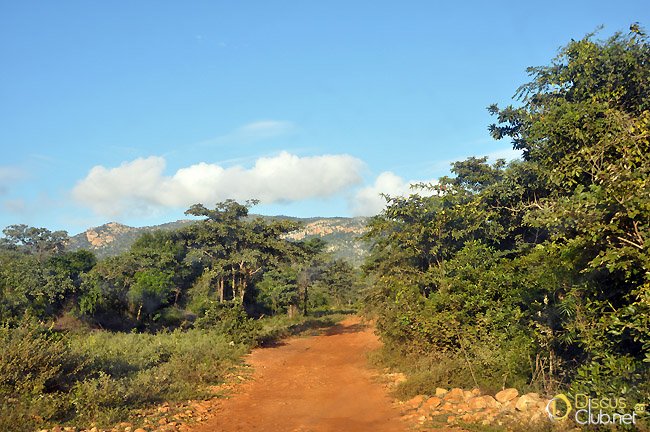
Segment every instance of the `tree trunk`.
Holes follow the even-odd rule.
[[[224,301],[224,279],[225,278],[221,277],[219,279],[219,299],[220,303],[223,303]]]
[[[242,303],[243,304],[247,286],[247,282],[245,278],[242,278],[240,295],[240,299]]]
[[[303,303],[303,315],[306,316],[307,316],[308,310],[308,286],[306,283],[304,288]]]
[[[233,299],[236,298],[237,293],[236,278],[236,274],[234,266],[232,268],[231,266],[232,276],[232,293]]]

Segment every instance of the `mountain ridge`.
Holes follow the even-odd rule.
[[[357,266],[361,264],[367,255],[369,247],[358,238],[366,232],[367,217],[316,217],[302,218],[282,215],[274,216],[250,215],[250,217],[260,217],[271,220],[284,219],[300,222],[302,226],[297,230],[287,234],[286,238],[295,241],[306,240],[316,237],[322,238],[327,244],[326,250],[336,258],[344,259]],[[140,227],[133,227],[116,222],[110,222],[96,227],[92,227],[76,235],[70,237],[67,247],[71,251],[83,249],[92,251],[100,258],[104,258],[117,255],[128,250],[133,243],[144,233],[160,230],[176,230],[200,220],[181,219],[176,221],[156,225]]]

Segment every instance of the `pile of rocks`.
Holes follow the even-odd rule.
[[[452,425],[462,423],[479,423],[484,425],[497,424],[501,425],[509,422],[526,423],[533,423],[547,420],[545,408],[548,402],[535,393],[529,393],[520,396],[517,389],[511,388],[500,391],[494,396],[481,394],[479,389],[465,390],[458,388],[448,389],[438,388],[434,396],[419,395],[407,401],[399,403],[401,407],[404,419],[409,422],[415,422],[423,424],[432,420]]]
[[[69,426],[64,427],[58,426],[48,429],[43,429],[38,432],[185,432],[191,429],[190,424],[203,422],[209,418],[211,413],[219,410],[219,399],[214,400],[198,401],[190,401],[186,404],[180,404],[172,406],[168,403],[163,404],[154,409],[149,409],[136,416],[139,420],[140,427],[128,422],[122,422],[108,429],[100,428],[93,426],[86,428],[80,428]]]

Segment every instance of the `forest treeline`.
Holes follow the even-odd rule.
[[[62,423],[111,425],[128,418],[131,411],[157,402],[185,400],[205,396],[207,386],[220,382],[251,347],[304,328],[332,324],[332,316],[318,317],[332,310],[348,309],[357,301],[360,284],[357,271],[348,262],[331,258],[320,238],[297,242],[285,240],[285,235],[299,227],[295,222],[246,217],[255,200],[242,204],[228,200],[211,209],[196,203],[185,213],[204,219],[176,231],[159,231],[142,235],[126,253],[98,261],[89,250],[65,251],[67,233],[22,225],[7,226],[0,244],[0,387],[0,430],[23,431],[49,424]]]
[[[255,201],[242,204],[228,199],[210,210],[201,204],[193,205],[185,214],[201,217],[205,220],[174,231],[157,231],[142,235],[126,253],[99,261],[87,250],[65,252],[67,233],[15,224],[4,229],[0,245],[0,289],[0,321],[10,322],[20,319],[25,315],[41,319],[71,315],[93,325],[112,330],[147,330],[188,325],[218,310],[237,306],[253,317],[319,309],[331,306],[345,307],[355,303],[358,285],[354,268],[345,261],[332,259],[325,251],[325,243],[317,238],[299,242],[287,241],[284,236],[300,227],[297,223],[285,220],[247,219],[248,211]]]
[[[385,344],[385,359],[405,368],[413,374],[402,390],[410,394],[433,394],[435,387],[474,385],[493,392],[506,386],[537,389],[550,396],[562,390],[650,403],[650,97],[650,52],[647,37],[637,24],[626,34],[619,33],[604,41],[594,40],[593,34],[564,46],[550,65],[527,69],[532,80],[517,90],[518,106],[488,107],[497,120],[488,128],[495,139],[507,139],[524,154],[521,161],[488,163],[486,158],[472,158],[452,164],[452,175],[432,184],[419,185],[428,193],[388,198],[387,208],[370,222],[368,237],[374,241],[372,255],[365,267],[373,287],[368,306],[378,315],[378,327]]]

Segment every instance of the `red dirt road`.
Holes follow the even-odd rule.
[[[366,353],[378,347],[380,343],[371,329],[361,324],[358,318],[349,318],[319,336],[288,339],[278,346],[253,350],[246,361],[254,367],[253,379],[242,384],[231,398],[221,401],[216,416],[192,429],[193,432],[245,432],[249,431],[280,432],[401,432],[408,430],[407,425],[400,420],[399,411],[393,407],[384,387],[372,380],[372,372],[367,369]]]

